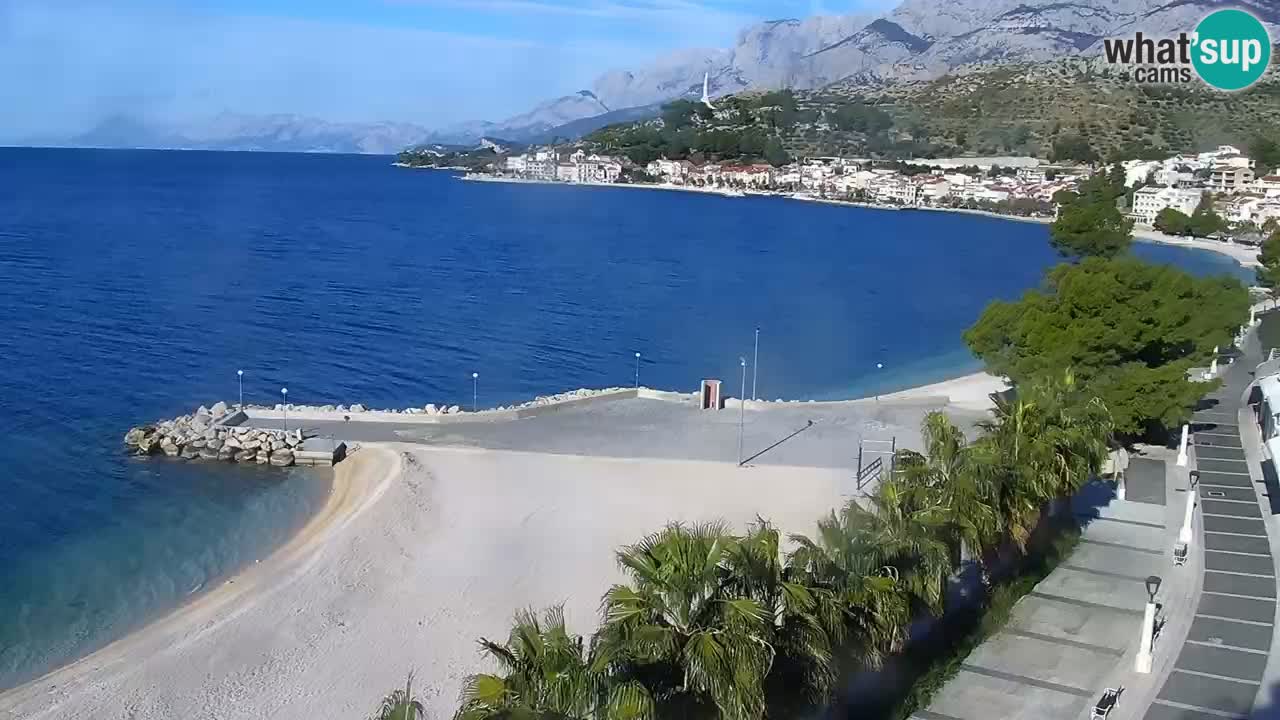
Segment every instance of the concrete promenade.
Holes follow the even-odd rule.
[[[1088,716],[1088,711],[1106,686],[1115,686],[1132,669],[1146,598],[1144,579],[1151,574],[1168,575],[1174,515],[1181,517],[1173,456],[1161,449],[1131,461],[1129,498],[1138,495],[1141,499],[1116,500],[1111,483],[1093,482],[1072,504],[1083,527],[1082,540],[1074,552],[1016,606],[1006,627],[976,649],[928,707],[912,715],[919,720],[1072,720]],[[1160,595],[1176,595],[1184,583],[1171,582]],[[1174,622],[1168,617],[1165,630]]]
[[[1263,518],[1261,459],[1257,451],[1258,439],[1247,396],[1255,365],[1261,360],[1255,333],[1247,336],[1243,354],[1221,375],[1225,385],[1204,401],[1194,416],[1192,451],[1199,474],[1198,487],[1199,518],[1193,543],[1203,561],[1202,583],[1192,624],[1160,689],[1143,716],[1147,720],[1209,720],[1253,717],[1255,707],[1266,704],[1270,691],[1263,681],[1275,646],[1276,582],[1272,537]]]
[[[1130,463],[1124,502],[1098,494],[1098,483],[1076,504],[1085,526],[1079,548],[1016,607],[1008,626],[973,652],[928,708],[914,714],[919,720],[1061,719],[1085,717],[1106,687],[1126,688],[1110,720],[1221,720],[1225,718],[1280,718],[1280,668],[1275,637],[1277,619],[1275,559],[1280,532],[1268,496],[1280,494],[1274,478],[1263,475],[1263,456],[1247,393],[1261,355],[1255,333],[1247,335],[1242,355],[1221,374],[1225,385],[1205,400],[1194,414],[1190,467],[1199,473],[1190,557],[1184,566],[1175,566],[1170,555],[1183,521],[1190,477],[1189,468],[1177,468],[1173,452],[1156,447]],[[1162,577],[1158,600],[1163,620],[1154,646],[1152,674],[1133,671],[1145,595],[1143,581],[1149,574]],[[1098,500],[1096,511],[1090,509],[1089,495]]]

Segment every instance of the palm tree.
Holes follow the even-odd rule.
[[[719,522],[689,526],[675,524],[617,552],[619,565],[631,578],[631,585],[613,585],[602,601],[604,621],[597,638],[597,651],[616,676],[640,679],[663,708],[662,716],[698,713],[713,707],[724,720],[756,720],[765,712],[765,680],[776,656],[773,644],[774,618],[760,601],[732,591],[727,578],[727,556],[738,542]]]
[[[949,516],[938,504],[922,504],[923,493],[912,492],[900,477],[891,477],[882,483],[869,498],[871,509],[862,508],[855,500],[848,501],[842,512],[849,516],[843,520],[860,535],[859,542],[867,551],[868,559],[881,575],[894,578],[916,607],[935,613],[941,612],[946,582],[951,570],[950,552],[943,538]]]
[[[644,689],[636,684],[612,684],[601,670],[593,665],[585,653],[581,636],[570,634],[566,628],[562,605],[545,610],[541,618],[529,609],[517,613],[507,643],[481,639],[481,650],[502,669],[503,675],[481,674],[470,676],[464,684],[456,720],[482,720],[494,718],[537,718],[541,720],[586,720],[599,717],[614,720],[646,720],[652,717],[652,703]]]
[[[801,576],[784,563],[780,548],[781,534],[765,520],[757,518],[745,535],[729,546],[725,554],[726,588],[730,595],[755,600],[769,619],[775,657],[768,676],[767,694],[774,699],[802,700],[814,705],[826,703],[835,679],[832,657],[832,637],[819,616],[824,603],[831,603],[826,592],[807,585]]]
[[[970,446],[962,431],[942,412],[934,411],[927,414],[922,422],[923,453],[907,450],[899,451],[895,460],[895,475],[914,498],[913,504],[928,512],[937,513],[947,539],[959,553],[961,560],[966,559],[967,551],[982,550],[998,536],[999,522],[992,502],[989,482],[989,463],[983,453]]]
[[[909,598],[894,573],[886,572],[877,563],[877,553],[864,545],[866,533],[852,523],[860,516],[847,512],[833,512],[818,522],[816,540],[796,533],[789,537],[796,547],[787,558],[788,569],[795,580],[809,588],[817,606],[814,612],[834,645],[863,667],[878,667],[886,655],[900,650],[905,639],[905,630],[911,619]]]
[[[378,711],[373,715],[373,720],[415,720],[425,717],[425,709],[422,703],[418,700],[413,691],[413,671],[407,674],[405,688],[394,690],[383,699]]]
[[[1042,509],[1046,503],[1073,495],[1097,472],[1109,451],[1113,427],[1109,413],[1100,400],[1086,396],[1077,386],[1073,374],[1067,370],[1063,375],[1036,380],[1019,390],[1019,397],[1013,401],[998,399],[993,420],[981,424],[984,436],[979,443],[990,467],[993,499],[1003,532],[1021,551],[1038,523]]]

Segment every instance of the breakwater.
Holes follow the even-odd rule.
[[[280,467],[292,466],[306,450],[306,440],[301,429],[289,431],[239,426],[248,417],[242,409],[232,410],[225,402],[219,402],[210,407],[200,406],[194,413],[155,423],[131,428],[124,437],[124,443],[133,454],[143,456],[160,454],[192,460],[200,459],[245,463],[269,464]]]

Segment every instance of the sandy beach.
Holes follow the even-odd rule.
[[[759,514],[787,532],[811,532],[817,519],[857,491],[850,438],[897,438],[900,447],[917,445],[919,419],[931,409],[945,409],[964,422],[977,421],[991,405],[989,394],[1007,388],[1002,378],[976,373],[879,397],[827,403],[747,402],[746,452],[754,458],[744,469],[736,465],[737,412],[704,414],[684,395],[650,392],[642,398],[578,407],[518,421],[445,426],[342,421],[378,438],[413,442],[366,442],[335,468],[332,491],[324,506],[289,543],[218,587],[167,616],[71,665],[0,695],[0,719],[68,717],[166,719],[198,707],[198,716],[214,718],[362,718],[413,669],[431,717],[451,717],[464,676],[486,669],[474,644],[479,637],[503,638],[516,609],[564,603],[573,629],[586,635],[597,625],[599,596],[620,577],[611,552],[673,521],[724,520],[739,529]],[[781,447],[755,454],[806,423],[812,427]]]
[[[881,402],[922,399],[941,396],[949,399],[949,407],[957,409],[977,411],[987,410],[995,406],[990,398],[991,394],[1007,390],[1010,386],[1005,379],[983,372],[978,372],[949,380],[879,396]]]
[[[204,718],[366,718],[385,692],[403,683],[405,673],[414,669],[431,718],[451,717],[463,676],[484,669],[474,641],[481,636],[504,638],[512,613],[521,607],[564,603],[571,626],[586,634],[595,626],[600,595],[619,576],[611,552],[672,520],[726,520],[738,528],[761,513],[785,531],[810,532],[820,514],[842,502],[838,488],[844,473],[833,469],[772,466],[741,469],[726,463],[602,458],[469,449],[366,445],[338,468],[333,494],[323,511],[286,547],[178,612],[78,662],[0,696],[0,717],[29,719],[75,717],[156,720],[192,715]]]

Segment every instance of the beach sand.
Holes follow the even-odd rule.
[[[949,409],[980,411],[987,410],[995,406],[990,398],[990,394],[1004,391],[1010,387],[1004,379],[984,372],[980,372],[945,381],[879,396],[880,402],[888,402],[939,397],[949,397]]]
[[[481,636],[503,640],[515,610],[564,602],[571,628],[586,635],[596,626],[600,596],[620,576],[612,552],[671,521],[726,520],[739,529],[760,513],[786,531],[811,532],[820,515],[841,503],[846,471],[830,468],[764,466],[739,469],[732,463],[650,459],[636,460],[413,445],[366,445],[336,468],[333,495],[322,511],[284,548],[178,612],[78,662],[0,696],[0,717],[32,719],[69,717],[158,719],[185,716],[222,719],[363,718],[413,669],[430,718],[451,717],[464,675],[491,668],[480,659],[475,641]]]

